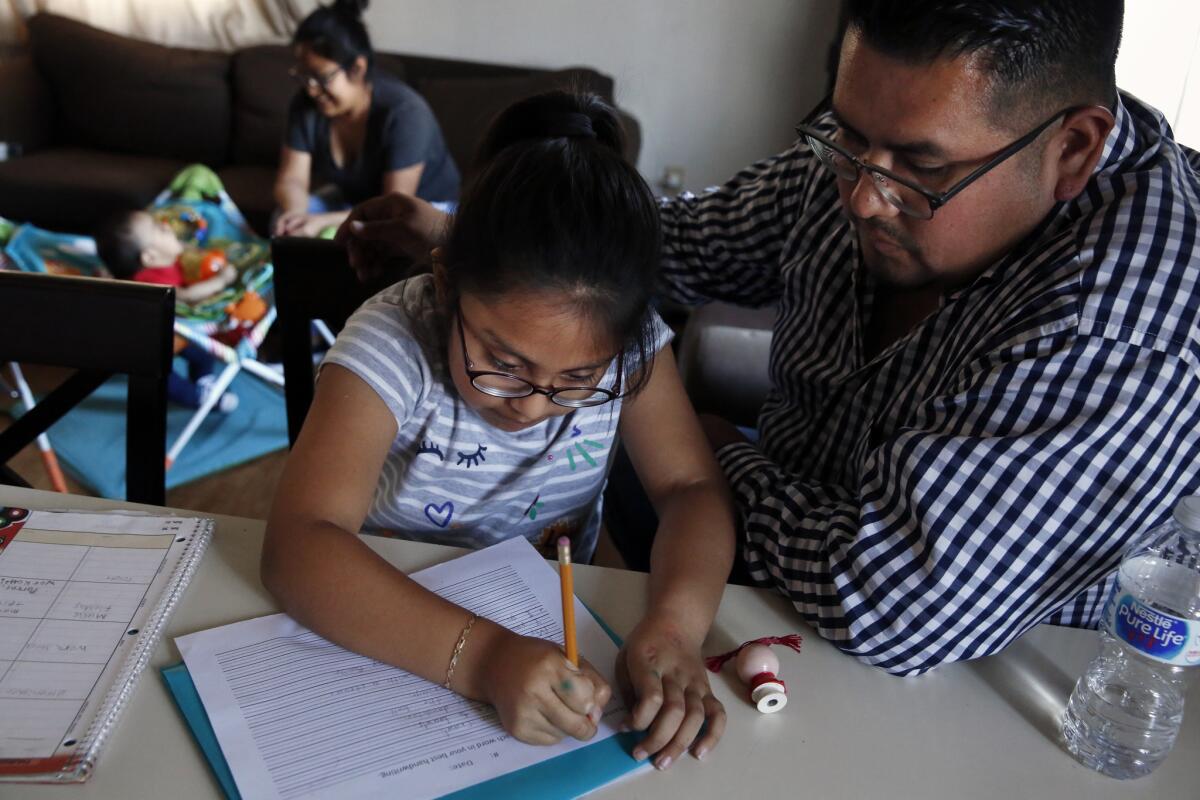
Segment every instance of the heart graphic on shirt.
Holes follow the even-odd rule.
[[[436,525],[441,528],[445,528],[450,522],[453,515],[454,507],[452,501],[447,501],[439,506],[432,503],[426,505],[424,509],[424,513],[427,518]]]

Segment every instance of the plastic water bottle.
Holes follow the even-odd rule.
[[[1136,778],[1150,773],[1170,752],[1182,723],[1186,682],[1200,661],[1200,496],[1189,496],[1178,502],[1171,522],[1154,529],[1129,547],[1119,568],[1116,585],[1104,609],[1101,625],[1101,652],[1077,682],[1063,717],[1063,734],[1067,748],[1081,763],[1115,778]]]

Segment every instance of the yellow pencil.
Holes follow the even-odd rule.
[[[564,640],[567,659],[575,666],[579,665],[574,612],[574,598],[570,546],[570,540],[564,536],[557,540],[560,569],[560,577],[564,631]]]

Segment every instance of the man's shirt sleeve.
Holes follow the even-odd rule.
[[[717,453],[744,516],[746,557],[752,576],[785,592],[808,622],[838,647],[895,674],[916,674],[938,665],[994,653],[1105,578],[1118,565],[1123,548],[1194,482],[1200,451],[1200,389],[1194,369],[1176,354],[1095,337],[1078,337],[1072,330],[1037,338],[979,358],[962,372],[951,391],[926,401],[912,424],[871,442],[853,486],[822,485],[795,478],[747,444],[728,445]],[[1096,590],[1087,616],[1093,620],[1104,597]]]
[[[660,201],[664,240],[660,290],[668,298],[687,305],[716,300],[747,306],[763,306],[777,303],[782,286],[780,274],[788,241],[802,213],[813,157],[808,147],[798,143],[789,150],[748,167],[726,183],[697,195],[689,193]]]

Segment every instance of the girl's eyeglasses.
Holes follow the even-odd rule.
[[[483,393],[494,397],[510,399],[525,397],[536,393],[547,396],[556,405],[572,408],[593,407],[611,402],[620,396],[624,354],[618,355],[616,369],[617,375],[615,387],[611,390],[599,387],[540,387],[510,373],[475,370],[467,351],[461,310],[456,307],[455,314],[459,333],[465,372],[474,388]]]

